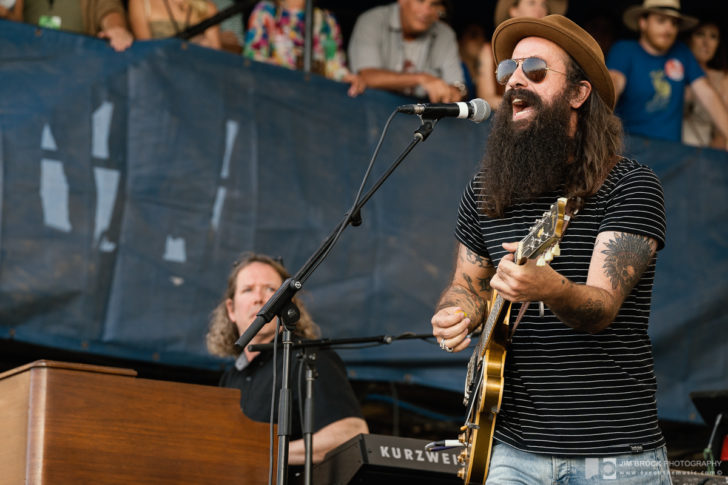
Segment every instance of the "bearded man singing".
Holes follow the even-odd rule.
[[[495,117],[481,168],[466,187],[459,207],[456,231],[457,256],[451,282],[442,295],[432,319],[433,332],[446,352],[466,350],[471,341],[470,335],[487,319],[488,304],[494,291],[510,302],[540,302],[528,306],[508,346],[502,404],[497,418],[487,484],[601,483],[640,484],[670,484],[664,438],[658,425],[655,396],[656,385],[650,341],[647,332],[657,251],[664,246],[666,226],[661,182],[650,168],[618,155],[622,142],[622,125],[614,115],[615,93],[600,47],[588,33],[563,16],[553,15],[541,19],[514,18],[498,26],[491,41],[498,66],[497,77],[507,90]],[[572,218],[560,244],[561,254],[550,265],[516,264],[513,253],[532,225],[560,196],[578,201],[578,213]]]

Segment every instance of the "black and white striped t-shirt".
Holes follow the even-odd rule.
[[[539,317],[537,304],[531,304],[519,325],[507,354],[503,403],[496,422],[495,438],[521,450],[558,455],[614,455],[658,448],[665,443],[658,425],[655,396],[656,386],[650,340],[647,333],[656,257],[652,259],[640,280],[626,299],[613,323],[603,331],[593,334],[573,330],[564,324],[547,308],[543,317]],[[634,161],[623,159],[615,166],[597,194],[587,200],[584,207],[571,221],[561,243],[561,255],[550,264],[554,269],[577,284],[585,284],[596,236],[602,231],[616,231],[646,236],[657,240],[659,250],[664,246],[666,226],[663,194],[660,181],[651,169]],[[491,219],[477,209],[481,175],[477,174],[466,188],[459,208],[456,238],[471,250],[492,260],[495,267],[506,253],[500,243],[520,241],[560,194],[554,193],[509,208],[502,219]]]

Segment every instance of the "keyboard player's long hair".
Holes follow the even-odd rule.
[[[236,289],[236,281],[239,272],[248,265],[256,262],[268,265],[278,273],[284,282],[290,275],[281,262],[267,255],[253,252],[245,252],[234,263],[227,280],[227,287],[220,301],[211,314],[206,341],[207,349],[211,354],[223,357],[232,356],[236,357],[241,353],[234,345],[240,336],[237,325],[228,317],[226,302],[234,297]],[[319,328],[314,322],[299,297],[294,297],[293,301],[300,310],[300,318],[296,325],[295,334],[301,338],[311,339],[318,338],[320,334]]]

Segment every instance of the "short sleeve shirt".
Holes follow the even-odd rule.
[[[393,3],[388,5],[376,7],[365,12],[358,18],[350,38],[348,55],[351,69],[355,73],[365,68],[373,68],[384,69],[396,72],[424,72],[442,79],[449,84],[460,83],[464,81],[456,36],[453,30],[444,22],[436,21],[429,30],[410,42],[414,44],[407,50],[418,53],[414,58],[407,59],[401,25],[399,3]],[[423,98],[427,94],[422,91],[414,94]]]
[[[625,131],[631,134],[664,140],[681,141],[684,95],[685,88],[705,74],[688,47],[679,41],[664,55],[652,55],[645,51],[637,41],[619,41],[611,48],[607,60],[608,69],[621,72],[626,78],[625,87],[619,99],[615,113],[622,119]]]
[[[658,448],[665,443],[658,425],[655,397],[656,385],[650,340],[647,332],[656,258],[652,259],[637,285],[626,298],[615,319],[606,329],[594,334],[576,331],[563,323],[547,307],[541,317],[537,305],[531,304],[519,324],[507,353],[504,391],[501,410],[496,420],[495,438],[521,450],[545,454],[605,456]],[[623,159],[613,169],[597,194],[587,199],[583,208],[571,221],[561,241],[561,254],[550,263],[553,268],[576,284],[585,284],[596,238],[602,232],[615,231],[655,238],[660,249],[664,246],[666,226],[662,187],[658,178],[649,167]],[[507,208],[504,218],[491,219],[479,209],[480,174],[476,174],[466,189],[461,200],[455,237],[464,245],[479,255],[490,258],[495,267],[507,252],[501,246],[502,241],[515,242],[524,238],[533,224],[560,195],[555,192]]]

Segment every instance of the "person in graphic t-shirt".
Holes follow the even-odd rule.
[[[620,41],[614,44],[608,55],[607,64],[614,83],[618,100],[616,114],[621,117],[626,133],[647,137],[680,142],[682,138],[682,125],[685,90],[689,85],[698,101],[705,107],[720,132],[728,137],[728,111],[690,50],[684,43],[676,41],[678,32],[692,28],[697,24],[697,19],[681,13],[679,0],[644,0],[642,5],[628,8],[622,17],[627,27],[640,33],[639,39],[634,41]]]

